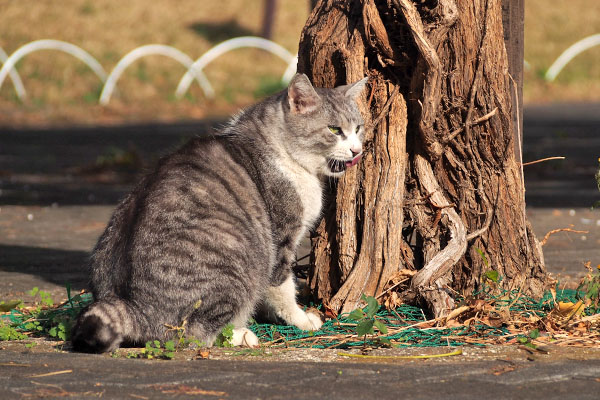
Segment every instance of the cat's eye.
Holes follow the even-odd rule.
[[[356,127],[355,132],[358,134],[360,130],[361,126],[360,125]]]
[[[332,126],[328,126],[328,130],[329,129],[331,133],[338,135],[341,135],[342,133],[342,131],[340,127]]]

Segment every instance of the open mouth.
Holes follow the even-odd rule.
[[[341,160],[331,159],[328,161],[328,165],[332,173],[338,173],[342,172],[346,170],[346,168],[351,167],[357,164],[360,160],[363,154],[359,154],[351,160]]]

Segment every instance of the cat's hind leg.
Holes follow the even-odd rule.
[[[303,311],[296,302],[296,287],[291,272],[281,285],[277,286],[271,286],[267,291],[267,303],[272,307],[276,314],[286,322],[303,330],[317,330],[322,326],[322,322],[319,316]]]
[[[224,296],[217,302],[214,296],[209,303],[203,303],[197,310],[193,312],[188,321],[188,332],[194,337],[201,340],[207,346],[212,346],[218,335],[226,325],[231,323],[234,327],[233,331],[232,344],[236,346],[256,347],[259,343],[258,339],[254,333],[246,327],[248,319],[250,318],[254,309],[253,304],[234,301],[230,296]]]

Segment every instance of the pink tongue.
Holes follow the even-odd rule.
[[[349,167],[353,166],[359,162],[362,156],[363,155],[359,155],[350,161],[348,161],[344,164],[348,167]]]

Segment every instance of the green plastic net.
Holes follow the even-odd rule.
[[[468,343],[481,346],[486,344],[480,342],[490,339],[490,343],[498,343],[498,339],[516,337],[505,327],[494,327],[483,324],[476,324],[454,328],[442,328],[438,327],[424,328],[413,326],[426,321],[425,313],[418,307],[406,305],[402,305],[391,311],[381,311],[375,315],[388,327],[388,331],[393,333],[381,336],[393,341],[394,345],[401,347],[427,347],[458,346]],[[326,321],[318,331],[312,332],[304,331],[292,326],[264,324],[253,324],[250,328],[259,338],[261,342],[266,342],[278,346],[283,346],[307,348],[347,348],[373,344],[378,340],[367,336],[366,344],[364,338],[357,338],[355,334],[356,321],[347,318],[347,315],[342,315],[336,319]],[[546,293],[542,299],[536,300],[526,296],[522,296],[516,291],[508,292],[504,291],[501,295],[494,296],[489,294],[484,295],[487,300],[492,300],[498,309],[508,306],[511,312],[517,312],[524,316],[535,315],[542,318],[554,308],[554,300],[550,292]],[[562,290],[556,294],[556,301],[565,301],[576,302],[577,292],[573,290]],[[469,338],[475,338],[479,339],[477,343],[470,342]]]

